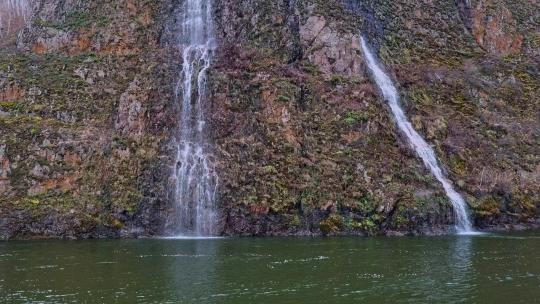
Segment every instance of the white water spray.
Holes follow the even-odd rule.
[[[211,9],[211,0],[185,0],[182,16],[178,19],[181,28],[177,34],[183,62],[182,69],[179,73],[179,80],[175,89],[175,96],[181,107],[179,122],[180,129],[177,144],[176,160],[172,178],[175,184],[175,204],[166,224],[167,234],[177,236],[210,236],[215,234],[215,224],[216,218],[215,201],[217,182],[217,177],[209,156],[210,145],[205,135],[206,124],[203,110],[207,100],[206,88],[207,72],[210,67],[214,44]]]
[[[9,34],[10,32],[15,31],[24,25],[30,15],[31,9],[29,0],[0,0],[0,38],[5,36]]]
[[[454,190],[451,182],[446,178],[438,164],[436,156],[433,150],[423,138],[418,133],[413,127],[406,116],[399,103],[399,95],[396,88],[389,76],[385,74],[382,68],[378,65],[377,61],[372,53],[363,37],[360,37],[361,44],[367,63],[376,83],[388,104],[400,130],[404,133],[412,147],[423,161],[426,166],[443,186],[445,191],[453,206],[456,219],[456,231],[461,234],[466,234],[474,232],[468,215],[467,205],[461,195]]]

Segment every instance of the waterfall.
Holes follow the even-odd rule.
[[[24,24],[29,16],[31,10],[29,0],[0,0],[0,37],[7,35],[15,28],[15,32],[22,24]]]
[[[216,190],[218,181],[211,159],[210,152],[211,148],[205,132],[206,126],[204,111],[207,103],[207,72],[210,66],[215,44],[213,36],[211,0],[186,0],[181,15],[177,17],[178,27],[176,35],[183,63],[178,72],[178,82],[175,88],[175,100],[180,104],[179,127],[175,141],[176,149],[176,158],[172,178],[174,182],[174,206],[168,217],[166,225],[167,234],[177,236],[210,236],[216,233],[215,229],[216,213],[215,202]]]
[[[442,185],[446,193],[452,204],[456,219],[456,229],[458,233],[469,233],[473,232],[472,226],[468,214],[468,209],[466,203],[459,193],[455,191],[451,182],[444,174],[438,164],[436,156],[432,148],[428,144],[413,127],[409,121],[399,103],[399,95],[395,86],[390,78],[378,64],[374,56],[371,52],[364,38],[360,37],[361,46],[363,50],[367,64],[377,85],[382,93],[384,98],[387,102],[400,130],[407,138],[411,146],[423,161],[425,165]]]

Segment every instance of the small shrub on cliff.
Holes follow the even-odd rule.
[[[325,235],[332,233],[334,233],[340,231],[343,226],[343,219],[340,215],[334,214],[332,214],[326,219],[320,222],[319,226],[322,233]]]
[[[367,121],[368,117],[368,114],[366,113],[354,112],[348,112],[346,115],[344,120],[346,124],[351,125],[353,125],[359,122],[360,121]]]
[[[330,78],[330,82],[334,87],[343,84],[345,80],[343,76],[339,75],[334,75]]]
[[[495,197],[491,196],[483,198],[482,199],[478,201],[478,203],[472,206],[477,216],[482,217],[498,216],[501,212],[501,207],[499,203]]]
[[[378,226],[372,218],[365,218],[361,223],[361,225],[362,229],[371,234],[375,233],[375,232],[378,228]]]

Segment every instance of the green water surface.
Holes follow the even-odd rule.
[[[286,303],[540,303],[540,233],[525,234],[404,238],[295,238],[182,240],[176,239],[110,240],[104,241],[50,241],[0,242],[0,303]]]

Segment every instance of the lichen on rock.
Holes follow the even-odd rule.
[[[220,178],[217,204],[221,214],[218,225],[224,235],[360,235],[442,233],[453,223],[452,212],[441,188],[402,138],[367,74],[359,44],[359,33],[365,34],[400,87],[404,107],[417,130],[425,136],[441,158],[441,164],[471,207],[478,228],[537,224],[540,206],[539,111],[540,90],[538,65],[540,40],[536,1],[477,0],[466,1],[302,0],[278,1],[254,0],[217,0],[213,10],[218,49],[208,78],[210,101],[206,110]],[[176,130],[178,105],[173,104],[174,70],[182,63],[165,30],[178,1],[123,0],[119,1],[34,1],[31,16],[0,43],[0,238],[62,237],[66,238],[123,237],[161,234],[164,216],[171,205],[169,173],[172,163],[171,131]]]

